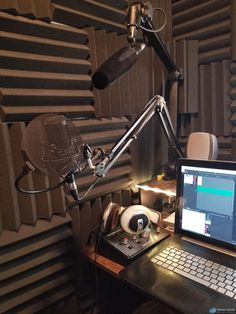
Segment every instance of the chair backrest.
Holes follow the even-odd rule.
[[[212,160],[216,160],[218,156],[218,142],[216,136],[212,134],[203,132],[196,132],[190,134],[188,139],[186,151],[186,157],[190,159],[201,159]]]

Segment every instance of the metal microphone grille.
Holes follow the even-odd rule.
[[[50,175],[58,175],[63,177],[79,168],[80,165],[83,160],[83,156],[82,152],[83,146],[83,142],[79,130],[74,126],[72,122],[66,119],[63,115],[51,114],[44,114],[46,115],[41,115],[31,121],[24,131],[22,141],[22,149],[31,163],[39,170],[45,174]]]

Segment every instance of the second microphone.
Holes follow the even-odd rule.
[[[145,47],[145,43],[135,47],[124,47],[117,52],[104,62],[94,73],[92,77],[92,82],[94,87],[98,89],[103,89],[110,85],[123,75],[134,65],[137,60],[137,56]]]

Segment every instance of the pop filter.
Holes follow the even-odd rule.
[[[24,130],[22,138],[21,148],[23,152],[24,158],[28,161],[40,172],[47,175],[58,175],[65,178],[68,174],[73,173],[78,169],[83,159],[83,142],[79,130],[74,126],[72,122],[66,119],[63,115],[53,114],[43,114],[32,120]]]

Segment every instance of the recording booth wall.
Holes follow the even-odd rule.
[[[0,114],[1,119],[0,128],[1,163],[0,204],[1,255],[9,268],[5,278],[7,284],[14,278],[13,296],[19,289],[20,282],[16,272],[20,273],[24,270],[15,268],[13,261],[17,256],[19,263],[24,260],[26,253],[33,259],[38,253],[37,245],[31,245],[32,241],[41,240],[40,235],[52,238],[50,260],[54,258],[59,245],[65,253],[58,254],[58,260],[64,260],[64,265],[70,265],[70,246],[71,232],[69,226],[73,220],[73,237],[78,240],[78,245],[85,245],[88,233],[100,220],[102,213],[108,203],[112,200],[125,206],[131,203],[131,190],[127,187],[132,183],[130,173],[135,181],[142,182],[149,178],[166,157],[162,136],[157,129],[157,121],[153,119],[133,147],[125,154],[107,182],[97,190],[92,199],[83,203],[71,212],[71,217],[65,214],[65,200],[63,191],[50,193],[37,197],[19,196],[14,187],[15,177],[24,163],[20,151],[21,135],[26,124],[39,114],[52,113],[68,114],[72,119],[79,115],[87,118],[81,122],[82,137],[87,141],[111,146],[121,134],[125,132],[127,126],[153,95],[159,93],[162,82],[161,63],[150,49],[145,49],[131,71],[107,90],[102,91],[90,90],[91,78],[89,73],[127,43],[124,24],[126,17],[126,0],[109,1],[103,0],[97,2],[53,0],[44,2],[28,1],[0,2],[1,28],[3,39],[0,44],[1,83]],[[234,109],[235,55],[235,1],[219,1],[212,7],[210,0],[193,6],[191,0],[173,2],[169,0],[162,4],[167,13],[167,27],[162,31],[161,36],[173,52],[175,42],[176,62],[184,70],[185,82],[180,88],[180,141],[184,143],[190,131],[205,131],[215,134],[219,140],[219,159],[235,159],[234,133],[235,115],[230,111]],[[63,286],[55,280],[54,272],[49,274],[48,282],[56,284],[54,289],[43,287],[48,296],[41,305],[57,308],[57,301],[65,308],[74,301],[74,286],[67,268]],[[40,310],[35,302],[36,298],[26,300],[28,284],[21,289],[22,297],[16,301],[14,306]],[[55,178],[32,176],[26,183],[29,187],[35,184],[44,187],[49,183],[55,184]],[[162,24],[162,13],[156,12],[153,21],[155,25]],[[39,271],[40,267],[39,259],[35,258],[35,270]],[[11,255],[3,255],[3,248],[11,249]],[[176,114],[174,107],[169,109],[173,118]],[[58,243],[54,235],[57,231],[61,239]],[[19,243],[22,248],[20,256],[16,248]],[[35,297],[41,300],[43,295],[35,293]],[[83,278],[81,273],[78,280],[82,286]],[[30,277],[31,267],[24,274]],[[83,176],[82,181],[85,186],[87,179]],[[68,296],[67,300],[61,298],[61,294]],[[46,252],[43,244],[41,252]],[[52,264],[55,272],[56,264]],[[151,137],[154,141],[149,143]],[[59,270],[58,275],[64,271]]]

